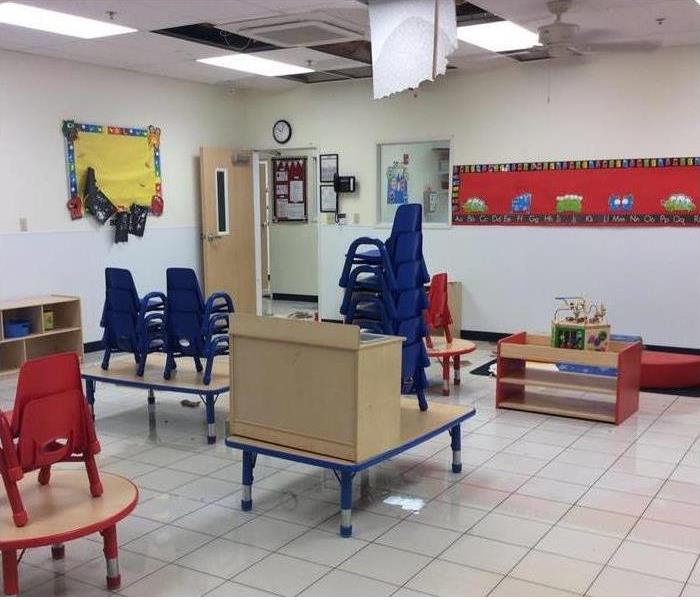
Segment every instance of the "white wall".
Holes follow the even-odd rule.
[[[318,295],[318,223],[278,223],[270,225],[270,247],[271,287],[273,294]]]
[[[450,76],[418,92],[373,102],[370,82],[318,84],[275,95],[253,94],[246,98],[247,141],[252,147],[270,146],[270,128],[275,119],[285,116],[294,128],[293,144],[317,146],[320,152],[339,152],[340,173],[357,175],[359,193],[341,203],[342,211],[359,214],[363,227],[320,226],[322,317],[337,318],[337,279],[348,242],[362,234],[386,236],[388,232],[372,229],[376,214],[376,143],[452,137],[452,161],[457,164],[567,159],[697,155],[700,151],[700,120],[694,117],[693,107],[700,106],[700,46],[626,55],[611,55],[576,61],[550,61]],[[643,334],[647,343],[700,347],[700,229],[613,229],[459,227],[427,231],[424,246],[431,270],[448,270],[450,277],[463,282],[463,328],[503,332],[525,329],[546,329],[558,295],[584,293],[607,303],[614,332]]]
[[[174,265],[200,268],[198,155],[200,145],[233,145],[239,114],[233,101],[218,88],[26,54],[0,51],[0,180],[2,184],[2,206],[0,220],[0,300],[34,294],[61,293],[81,295],[83,302],[83,322],[86,342],[100,339],[99,317],[104,293],[103,268],[110,265],[131,267],[141,293],[165,285],[165,267]],[[153,124],[162,128],[162,176],[166,211],[161,218],[149,217],[145,236],[141,241],[131,236],[128,244],[113,245],[113,227],[99,227],[91,217],[72,223],[66,210],[67,190],[61,121],[66,118],[102,124],[143,125]],[[27,217],[29,232],[19,233],[19,217]]]

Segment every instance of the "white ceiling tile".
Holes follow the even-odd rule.
[[[141,65],[130,70],[167,77],[210,84],[223,85],[249,78],[251,74],[219,68],[205,64],[188,61],[184,62],[165,64]]]
[[[317,51],[310,48],[300,48],[288,48],[261,52],[255,54],[258,56],[292,64],[311,68],[318,71],[360,67],[367,66],[364,63],[348,59]],[[310,66],[308,61],[311,61]]]
[[[691,0],[573,0],[571,9],[563,15],[563,21],[579,25],[580,29],[577,39],[581,42],[657,41],[666,46],[686,44],[688,39],[688,33],[695,32],[697,37],[694,43],[700,43],[700,8],[697,3]],[[517,23],[533,31],[537,31],[538,27],[554,22],[554,16],[547,9],[544,0],[472,0],[473,3],[494,14]],[[660,26],[657,21],[658,17],[664,19]]]
[[[112,64],[119,63],[131,65],[181,62],[187,60],[193,61],[199,58],[204,58],[216,55],[219,51],[213,47],[148,32],[137,32],[137,33],[92,40],[79,40],[48,48],[52,56],[69,59],[81,60],[98,64]]]
[[[0,48],[18,50],[20,50],[31,47],[37,47],[50,45],[63,44],[75,38],[70,38],[66,36],[33,30],[26,28],[3,24],[0,24]]]
[[[275,10],[289,14],[294,14],[311,10],[320,10],[340,8],[357,8],[364,5],[357,0],[245,0],[257,6],[265,8],[269,10]]]
[[[142,30],[151,30],[200,23],[214,23],[265,17],[279,13],[266,2],[254,3],[247,0],[21,0],[27,4],[101,20],[107,20],[109,11],[115,11],[114,22]],[[280,5],[286,5],[287,1],[282,1]]]
[[[322,10],[323,14],[331,18],[346,22],[348,25],[352,24],[354,29],[358,29],[369,35],[369,13],[366,5],[361,5],[354,7],[329,7]]]
[[[306,84],[295,81],[277,77],[252,76],[240,79],[233,84],[236,89],[248,89],[275,92],[280,92],[289,90]]]

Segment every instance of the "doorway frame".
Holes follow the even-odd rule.
[[[321,247],[320,223],[319,198],[319,150],[318,146],[308,146],[304,147],[274,148],[252,149],[253,183],[254,239],[255,246],[256,290],[256,314],[261,317],[262,313],[263,298],[262,293],[263,289],[261,272],[262,258],[261,246],[262,242],[261,229],[262,222],[260,216],[261,212],[262,192],[260,187],[259,174],[261,157],[265,156],[264,161],[280,156],[282,152],[305,152],[313,162],[314,176],[313,180],[315,201],[313,213],[307,212],[308,223],[316,224],[317,264],[317,275],[316,279],[317,295],[317,310],[321,319],[320,308],[322,304]],[[268,253],[268,262],[271,266],[271,253]],[[269,179],[271,170],[268,166],[267,175]],[[270,233],[268,230],[268,241]],[[275,201],[271,198],[271,202]]]

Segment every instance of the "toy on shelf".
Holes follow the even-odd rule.
[[[427,409],[424,391],[428,384],[424,370],[430,364],[422,338],[428,333],[421,313],[429,306],[424,286],[430,279],[424,260],[422,249],[422,205],[413,203],[400,205],[396,211],[390,237],[385,241],[365,237],[356,239],[349,247],[339,284],[345,291],[340,310],[345,323],[358,325],[363,331],[405,337],[402,352],[402,389],[404,393],[416,393],[421,410]]]
[[[192,357],[198,372],[204,371],[203,382],[206,386],[210,383],[214,357],[229,354],[229,315],[235,311],[231,297],[226,292],[215,292],[204,300],[195,272],[188,268],[170,268],[166,270],[167,288],[166,335],[167,356],[164,373],[165,380],[170,379],[172,371],[177,368],[175,357]],[[202,366],[201,359],[206,360],[206,366]]]
[[[90,492],[94,498],[101,496],[103,491],[94,457],[101,450],[83,392],[78,357],[75,353],[64,353],[27,361],[20,368],[14,408],[11,413],[0,413],[0,473],[4,482],[15,525],[21,527],[27,524],[29,518],[22,501],[17,483],[28,472],[39,470],[38,480],[41,485],[48,485],[51,477],[51,465],[61,462],[84,462],[87,471]]]
[[[102,368],[107,370],[112,352],[127,352],[133,354],[137,365],[137,376],[143,376],[148,354],[165,351],[165,320],[166,298],[162,292],[152,292],[141,298],[138,294],[130,270],[115,268],[105,268],[106,294],[100,326],[104,328],[103,340],[105,347]]]
[[[556,310],[552,321],[551,334],[551,343],[552,347],[607,352],[610,339],[610,327],[606,319],[607,310],[602,303],[589,303],[584,297],[556,297],[565,304]]]

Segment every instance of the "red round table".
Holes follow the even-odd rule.
[[[438,359],[442,366],[443,372],[443,383],[442,394],[446,396],[450,393],[449,381],[450,379],[450,366],[453,365],[454,371],[454,385],[460,385],[460,364],[461,356],[472,352],[477,348],[474,343],[458,338],[454,338],[448,343],[445,338],[431,338],[432,342],[432,347],[425,346],[429,357]]]
[[[53,559],[62,559],[64,555],[64,542],[90,535],[99,531],[104,539],[104,550],[107,566],[107,586],[109,590],[119,588],[121,581],[119,569],[116,524],[134,510],[138,499],[138,490],[132,482],[119,476],[104,473],[100,474],[104,494],[96,499],[91,496],[85,470],[63,471],[53,469],[49,485],[39,485],[35,473],[27,473],[18,486],[30,520],[24,527],[15,527],[6,495],[0,499],[0,541],[5,595],[17,595],[19,590],[17,550],[50,545]]]

